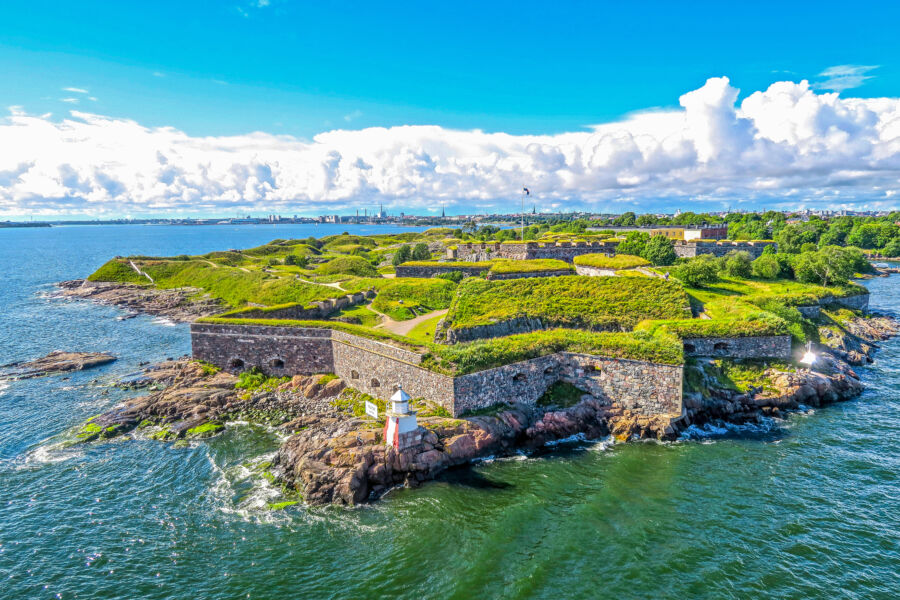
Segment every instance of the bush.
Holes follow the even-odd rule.
[[[772,254],[763,253],[761,256],[752,262],[752,272],[754,276],[766,279],[774,279],[779,276],[781,269],[779,262]]]
[[[707,284],[713,283],[719,280],[719,261],[711,255],[706,254],[690,259],[676,266],[673,270],[673,275],[689,287],[701,287]]]
[[[752,259],[749,253],[745,251],[732,251],[727,254],[723,263],[723,271],[729,276],[733,277],[746,278],[751,276],[752,270]]]
[[[425,243],[417,243],[411,253],[411,260],[428,260],[431,258],[431,254],[428,249],[428,247]]]
[[[445,279],[455,283],[459,283],[466,275],[461,271],[450,271],[452,272],[437,273],[431,276],[434,278]]]
[[[398,248],[394,255],[392,259],[392,263],[395,267],[408,261],[411,259],[411,252],[409,246],[404,244]]]
[[[677,256],[670,240],[662,235],[655,235],[650,238],[640,255],[640,256],[649,261],[655,266],[665,266],[672,265],[675,261]]]
[[[624,241],[620,242],[617,248],[617,254],[626,254],[630,255],[641,256],[646,246],[650,239],[650,235],[645,232],[639,232],[633,231],[626,234]]]
[[[378,277],[377,271],[368,261],[361,257],[357,256],[340,256],[322,265],[317,270],[324,275],[338,274],[351,275],[359,277]]]

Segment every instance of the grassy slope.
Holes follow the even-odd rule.
[[[469,327],[503,321],[522,316],[540,318],[561,326],[621,329],[630,329],[643,319],[683,318],[690,315],[686,294],[678,283],[646,278],[606,278],[566,276],[561,277],[492,281],[467,280],[462,283],[448,315],[454,327]]]
[[[574,257],[574,264],[598,268],[613,269],[628,269],[637,267],[650,265],[650,262],[638,256],[626,255],[617,255],[610,257],[603,254],[587,254]]]

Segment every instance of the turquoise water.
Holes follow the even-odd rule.
[[[349,229],[365,233],[387,229],[311,226],[173,227],[88,226],[0,232],[1,363],[42,355],[54,349],[113,351],[121,359],[108,367],[74,375],[0,384],[0,598],[473,598],[894,598],[900,588],[900,397],[900,342],[886,342],[874,365],[860,370],[869,388],[859,400],[801,414],[760,429],[710,432],[699,441],[616,445],[585,443],[545,455],[483,462],[415,490],[396,490],[377,505],[351,510],[333,508],[268,510],[279,494],[250,473],[253,463],[267,459],[280,442],[272,431],[245,425],[230,426],[223,436],[185,448],[149,441],[120,441],[68,450],[56,447],[61,433],[123,397],[108,385],[113,378],[136,370],[138,362],[188,353],[187,327],[145,317],[116,322],[116,309],[49,298],[50,282],[86,275],[113,254],[178,254],[257,245],[274,238],[317,236]],[[869,281],[875,308],[900,311],[897,277]]]

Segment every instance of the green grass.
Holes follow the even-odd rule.
[[[290,276],[278,277],[256,270],[247,271],[226,266],[214,267],[203,261],[194,260],[184,261],[152,260],[135,262],[154,279],[156,288],[165,289],[188,287],[199,288],[232,307],[240,307],[250,303],[268,306],[292,303],[307,303],[343,295],[343,291],[328,287],[299,281]],[[124,271],[108,263],[88,278],[96,281],[122,281]]]
[[[103,265],[96,271],[88,277],[88,281],[104,281],[109,282],[132,283],[147,285],[151,285],[148,279],[138,274],[128,265],[126,260],[118,259],[112,259]]]
[[[382,319],[379,315],[364,305],[357,305],[352,307],[346,308],[331,316],[330,319],[335,320],[341,320],[348,319],[345,322],[356,324],[368,327],[374,327]]]
[[[368,261],[361,257],[357,256],[340,256],[318,267],[318,271],[324,275],[342,274],[360,277],[374,277],[378,276],[377,270]]]
[[[537,318],[553,326],[606,330],[630,330],[641,320],[649,318],[661,319],[684,318],[690,316],[688,299],[679,283],[647,278],[605,278],[572,276],[494,281],[468,280],[461,283],[447,318],[454,328],[465,328],[505,321],[519,317]]]
[[[636,330],[655,333],[663,329],[680,338],[685,339],[705,337],[745,337],[779,335],[786,335],[790,333],[787,323],[776,315],[761,310],[748,317],[740,319],[695,319],[673,320],[649,320],[639,323]]]
[[[489,272],[499,274],[522,273],[529,273],[547,271],[565,271],[574,272],[574,267],[564,261],[551,259],[511,260],[503,259],[494,260]]]
[[[443,315],[436,315],[416,325],[407,335],[411,339],[424,343],[429,343],[433,341],[437,325],[443,317]]]
[[[615,270],[630,269],[642,266],[649,266],[650,262],[638,256],[626,255],[617,255],[609,257],[604,254],[586,254],[574,257],[574,261],[575,265]]]
[[[643,332],[628,333],[616,332],[593,332],[565,329],[548,330],[477,341],[449,346],[432,345],[432,354],[423,361],[423,366],[449,372],[456,375],[466,374],[563,351],[593,354],[614,358],[638,360],[677,365],[683,363],[683,352],[680,340],[668,334],[653,335]]]
[[[367,401],[376,405],[378,409],[378,417],[377,421],[383,424],[385,420],[385,415],[387,411],[387,402],[378,398],[372,396],[353,388],[345,388],[338,397],[331,401],[332,406],[341,411],[352,415],[356,417],[366,417],[365,406]]]
[[[278,327],[287,327],[329,329],[340,331],[383,342],[391,342],[400,347],[416,351],[426,351],[422,346],[409,338],[378,329],[374,329],[364,326],[333,321],[274,319],[239,319],[215,317],[208,317],[197,320],[198,323],[233,325],[256,325]]]
[[[266,376],[259,368],[254,368],[250,370],[240,373],[238,382],[235,383],[235,389],[241,389],[248,392],[269,391],[273,391],[280,385],[290,380],[289,376],[279,378]]]
[[[445,279],[433,278],[396,278],[381,286],[371,307],[377,311],[388,315],[394,320],[407,320],[413,318],[418,314],[450,307],[457,285],[453,282]]]

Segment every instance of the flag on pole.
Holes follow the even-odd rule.
[[[523,187],[523,191],[526,196],[530,196],[530,192],[528,188],[527,187]]]

